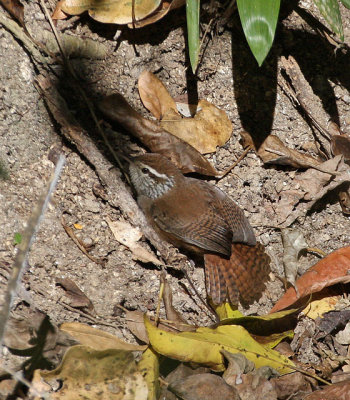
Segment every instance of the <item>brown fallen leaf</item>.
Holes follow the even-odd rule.
[[[171,321],[171,325],[179,331],[195,331],[196,327],[188,324],[184,317],[174,308],[172,301],[173,300],[172,295],[172,291],[170,286],[166,279],[165,274],[161,274],[160,278],[161,282],[164,286],[163,293],[163,299],[167,320]]]
[[[78,15],[86,11],[87,11],[92,18],[103,23],[126,24],[131,23],[133,18],[132,2],[125,0],[62,0],[61,9],[66,13],[72,15]],[[134,10],[135,21],[140,20],[148,16],[158,8],[162,0],[143,0],[135,3]]]
[[[132,258],[140,261],[146,263],[152,263],[156,265],[164,265],[162,261],[158,260],[156,256],[140,245],[138,242],[143,235],[141,231],[137,228],[132,227],[128,222],[124,221],[113,221],[106,217],[106,221],[114,236],[117,241],[125,246],[131,250],[132,254]]]
[[[350,137],[349,137],[345,135],[333,135],[331,138],[331,149],[334,156],[339,155],[343,155],[346,162],[350,162]]]
[[[350,186],[348,185],[347,185],[348,187],[346,191],[340,191],[338,195],[339,196],[339,200],[342,210],[343,213],[347,215],[350,215]]]
[[[262,144],[258,150],[256,150],[252,139],[249,133],[244,130],[241,134],[244,148],[245,147],[251,146],[265,164],[273,164],[290,166],[296,168],[313,168],[320,171],[325,172],[335,173],[335,171],[328,171],[323,168],[320,161],[309,155],[301,153],[298,151],[287,147],[283,143],[276,135],[269,135]]]
[[[127,325],[128,328],[135,337],[144,343],[148,344],[150,342],[149,341],[146,329],[144,323],[144,313],[140,311],[134,310],[136,311],[128,311],[130,310],[126,311],[125,318]]]
[[[148,71],[143,71],[140,75],[138,81],[138,89],[142,103],[158,120],[162,119],[169,109],[173,110],[174,112],[178,114],[175,102],[164,85],[155,75]]]
[[[190,145],[166,131],[153,122],[146,119],[136,112],[127,102],[122,95],[116,93],[102,99],[98,105],[101,111],[109,118],[119,123],[153,152],[161,154],[165,156],[169,159],[184,173],[188,173],[195,172],[203,175],[220,177],[221,175],[199,152]]]
[[[184,0],[173,0],[169,2],[167,1],[163,1],[160,6],[161,8],[156,10],[156,11],[147,17],[139,21],[135,21],[134,25],[132,24],[128,24],[128,28],[133,28],[135,26],[136,28],[140,28],[155,22],[159,20],[165,16],[169,11],[174,10],[183,6],[187,2]]]
[[[296,230],[288,229],[282,229],[281,232],[283,247],[284,249],[283,260],[285,275],[286,279],[288,283],[295,287],[295,278],[297,274],[299,264],[298,263],[298,259],[300,251],[308,247],[306,242],[302,233]]]
[[[312,388],[310,383],[302,373],[298,372],[292,372],[294,373],[273,378],[270,381],[274,388],[276,392],[278,399],[284,399],[293,398],[293,395],[299,392],[305,394],[312,392]]]
[[[283,190],[279,193],[280,199],[275,208],[275,212],[277,216],[276,224],[283,228],[290,226],[297,218],[306,214],[314,205],[318,201],[327,193],[345,184],[350,182],[350,172],[348,167],[343,161],[341,156],[337,156],[321,164],[321,168],[325,170],[334,171],[338,174],[335,177],[331,174],[312,169],[298,175],[294,179],[292,185]]]
[[[160,126],[170,133],[188,143],[203,154],[216,151],[217,146],[224,145],[231,136],[232,130],[232,124],[225,112],[212,104],[205,100],[200,100],[196,109],[196,113],[193,118],[183,118],[179,113],[177,109],[176,104],[163,84],[155,75],[148,71],[144,71],[140,76],[138,84],[140,96],[142,101],[145,106],[157,119],[161,119]]]
[[[63,4],[64,0],[59,0],[56,4],[55,10],[54,11],[51,17],[54,20],[62,20],[67,18],[67,14],[63,12],[61,6],[62,8],[62,2]]]
[[[211,400],[215,398],[222,400],[239,400],[240,398],[236,389],[227,384],[222,378],[216,375],[208,373],[191,375],[181,380],[175,381],[168,386],[168,389],[180,398],[190,400]]]
[[[142,346],[135,344],[128,343],[124,341],[113,335],[101,330],[82,323],[74,322],[69,323],[65,323],[60,326],[60,330],[69,334],[82,345],[91,347],[96,350],[100,350],[115,349],[129,351],[144,351],[148,346]]]
[[[350,282],[350,276],[349,272],[350,268],[350,245],[339,249],[331,253],[313,266],[295,282],[298,291],[301,298],[320,291],[324,288],[339,283],[346,283]],[[273,313],[291,306],[300,299],[299,298],[294,287],[290,287],[282,297],[275,305],[269,313]]]
[[[305,400],[350,400],[350,381],[345,381],[341,382],[327,386],[310,394],[303,399]]]
[[[83,308],[87,309],[90,313],[94,312],[94,308],[93,304],[89,298],[85,294],[71,279],[67,278],[57,278],[56,283],[61,286],[62,286],[66,293],[66,296],[70,299],[70,303],[71,307],[76,308]]]
[[[0,0],[0,2],[3,6],[10,14],[13,17],[19,22],[22,27],[25,27],[24,18],[24,8],[22,4],[21,4],[19,0]]]
[[[171,110],[165,114],[160,124],[165,129],[169,132],[185,141],[194,147],[202,154],[215,152],[217,147],[225,144],[231,136],[232,132],[232,125],[226,113],[207,101],[205,100],[199,100],[197,111],[193,118],[182,118]]]

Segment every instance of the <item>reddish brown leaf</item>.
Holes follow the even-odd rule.
[[[340,382],[336,384],[333,384],[322,389],[314,392],[311,394],[305,397],[305,400],[350,400],[350,381],[343,381],[345,382]]]
[[[121,94],[117,93],[102,99],[99,104],[100,110],[109,118],[119,123],[153,152],[161,154],[169,159],[184,173],[189,173],[194,172],[209,176],[218,176],[222,175],[195,149],[190,145],[181,140],[160,127],[155,123],[143,117],[134,110],[127,102]]]
[[[350,282],[350,277],[349,273],[350,267],[350,245],[339,249],[333,252],[318,262],[296,281],[295,284],[298,289],[299,297],[293,287],[289,288],[282,297],[271,310],[271,313],[284,309],[292,305],[301,298],[320,291],[324,288],[339,283],[345,283]]]
[[[23,27],[25,26],[24,19],[24,9],[23,5],[18,1],[20,0],[0,0],[0,2],[3,6]]]

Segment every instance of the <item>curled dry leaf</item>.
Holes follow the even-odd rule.
[[[217,147],[224,145],[231,136],[232,132],[232,124],[225,112],[217,108],[217,107],[205,100],[200,100],[198,104],[198,111],[193,118],[182,118],[171,110],[165,115],[160,125],[169,132],[185,141],[197,149],[202,154],[213,152],[215,152]]]
[[[187,2],[184,0],[173,0],[169,2],[164,0],[161,4],[160,8],[159,8],[153,13],[147,17],[142,20],[138,21],[136,21],[134,25],[136,28],[140,28],[155,22],[159,20],[165,16],[169,11],[174,10],[183,6]],[[133,28],[133,24],[128,24],[129,28]]]
[[[349,273],[350,267],[350,245],[339,249],[333,252],[317,263],[312,267],[296,281],[296,285],[301,298],[320,291],[324,288],[339,283],[345,283],[350,282],[350,277]],[[271,313],[276,312],[285,308],[292,306],[299,298],[294,288],[290,287],[287,291],[271,310]]]
[[[194,148],[180,139],[171,134],[153,122],[144,118],[133,109],[127,102],[122,95],[116,93],[102,99],[99,104],[100,110],[109,118],[119,123],[146,146],[152,152],[161,154],[169,159],[184,173],[191,173],[193,172],[209,176],[220,176],[220,173]]]
[[[245,147],[249,146],[255,150],[258,155],[265,164],[273,164],[290,166],[296,168],[314,168],[318,170],[324,170],[320,166],[321,162],[309,155],[301,153],[297,150],[291,149],[284,145],[282,141],[276,135],[269,135],[262,144],[258,150],[256,150],[252,139],[249,133],[245,131],[240,133]]]
[[[147,109],[158,119],[162,119],[165,114],[170,110],[172,110],[178,114],[175,102],[164,85],[155,75],[148,71],[143,71],[139,77],[138,82],[138,89],[142,102]]]
[[[312,208],[315,203],[327,193],[345,184],[350,182],[350,172],[348,167],[343,161],[341,156],[337,156],[321,164],[321,168],[325,171],[334,171],[338,174],[334,177],[331,173],[322,172],[318,170],[310,169],[294,178],[292,185],[283,190],[279,193],[280,199],[275,209],[278,218],[277,223],[281,227],[287,227],[299,217],[306,214],[306,212]]]
[[[193,118],[182,118],[177,109],[176,104],[161,81],[149,71],[144,71],[140,76],[138,84],[140,96],[142,101],[145,106],[157,119],[161,119],[160,125],[167,131],[189,144],[203,154],[217,151],[216,147],[225,144],[230,137],[232,132],[232,126],[231,122],[224,111],[205,100],[200,100],[198,104],[197,111]]]
[[[137,243],[142,236],[142,232],[138,229],[133,227],[125,221],[111,221],[108,217],[106,220],[116,240],[128,248],[129,248],[132,253],[132,258],[140,261],[146,263],[152,263],[156,265],[163,265],[163,263],[153,254]]]
[[[66,292],[67,297],[70,299],[70,305],[75,308],[86,308],[90,312],[94,312],[94,308],[93,304],[89,298],[85,294],[73,281],[68,278],[57,278],[56,283],[63,287]]]
[[[72,15],[78,15],[88,10],[90,16],[97,21],[104,23],[127,24],[132,23],[132,2],[128,0],[63,0],[61,4],[61,9],[66,13]],[[135,20],[140,20],[148,16],[158,8],[162,0],[143,0],[141,1],[135,1]]]
[[[170,286],[167,280],[166,281],[165,273],[161,273],[161,282],[164,286],[163,291],[163,300],[167,319],[171,321],[173,326],[180,331],[194,331],[197,327],[190,326],[183,316],[174,308],[173,303],[172,291]]]
[[[296,230],[288,229],[282,229],[281,232],[283,245],[284,249],[283,261],[285,273],[286,280],[295,287],[295,277],[297,276],[298,266],[298,258],[300,251],[308,247],[306,242],[302,233]]]

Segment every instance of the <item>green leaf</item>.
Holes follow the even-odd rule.
[[[238,9],[244,33],[250,48],[260,67],[261,66],[271,47],[274,39],[280,5],[280,0],[237,0]]]
[[[341,0],[342,4],[347,8],[350,9],[350,0]]]
[[[199,37],[199,18],[200,0],[186,0],[186,14],[187,22],[188,40],[189,54],[191,66],[193,73],[195,73],[198,63],[200,46]]]
[[[22,235],[20,233],[16,232],[14,235],[14,244],[15,246],[19,245],[22,241]]]
[[[338,35],[343,42],[344,40],[344,36],[342,22],[339,7],[337,0],[314,0],[314,1],[322,15],[329,24],[334,33]],[[349,0],[345,1],[349,4]]]

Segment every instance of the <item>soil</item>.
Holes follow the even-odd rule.
[[[66,156],[66,163],[54,194],[36,235],[20,285],[30,297],[16,296],[13,306],[13,315],[29,316],[33,308],[49,316],[51,322],[56,325],[71,321],[79,321],[97,326],[131,342],[133,338],[118,307],[154,313],[157,306],[160,268],[133,260],[131,251],[115,240],[105,219],[124,219],[123,210],[111,207],[107,199],[96,196],[94,188],[100,185],[100,180],[91,164],[63,137],[35,85],[37,71],[28,53],[7,29],[0,25],[0,160],[7,177],[0,180],[0,289],[2,303],[10,270],[17,252],[15,233],[22,233],[32,212],[54,169],[53,157],[60,152]],[[347,47],[338,50],[324,38],[296,11],[283,9],[273,47],[263,66],[259,69],[245,41],[237,15],[231,16],[226,25],[218,24],[210,31],[196,77],[191,73],[186,50],[184,8],[171,13],[161,21],[135,31],[122,27],[101,24],[84,15],[57,22],[57,29],[70,35],[91,39],[107,48],[107,53],[103,59],[72,58],[71,62],[92,102],[117,90],[144,116],[150,117],[140,101],[137,88],[137,79],[143,70],[150,70],[164,83],[174,98],[187,94],[190,99],[205,99],[226,111],[233,125],[232,138],[208,157],[220,171],[228,167],[244,152],[239,137],[242,130],[248,130],[258,144],[271,133],[277,136],[288,146],[302,152],[314,145],[313,132],[303,113],[292,104],[279,85],[283,79],[279,57],[293,55],[321,103],[328,120],[336,122],[344,133],[350,134],[350,53]],[[282,260],[283,250],[280,230],[269,223],[269,213],[278,200],[278,193],[301,170],[280,166],[266,166],[254,152],[250,152],[229,175],[217,182],[211,179],[243,208],[258,238],[272,258],[270,281],[261,300],[242,312],[249,314],[268,312],[285,291],[279,278],[284,276]],[[349,217],[343,214],[335,194],[331,195],[303,218],[299,218],[291,227],[302,232],[308,245],[328,253],[348,244],[350,240]],[[173,291],[173,304],[186,320],[196,325],[208,325],[213,319],[193,291],[183,274],[170,268],[167,277]],[[70,86],[59,63],[52,67],[52,74],[56,74],[62,93],[75,116],[96,141],[100,142],[85,103]],[[68,301],[64,290],[56,281],[61,278],[70,278],[94,304],[97,319],[93,322],[78,311],[64,306]],[[52,31],[38,3],[34,1],[25,4],[25,23],[34,38],[40,39],[43,31]],[[93,262],[82,252],[67,234],[62,225],[62,216],[80,240],[91,249],[90,254],[97,259],[107,259],[103,265]],[[193,283],[202,297],[206,296],[203,270],[187,263],[186,268]],[[141,146],[115,125],[120,135],[118,141],[135,154]],[[320,259],[316,254],[303,253],[299,261],[299,275]],[[340,5],[343,19],[345,43],[350,44],[350,11]],[[300,6],[322,20],[311,1],[302,1]],[[19,360],[8,358],[8,368],[18,369]],[[208,23],[211,16],[206,9],[203,16],[203,29]],[[99,326],[98,321],[108,322],[111,326]],[[141,242],[150,249],[146,239]]]

